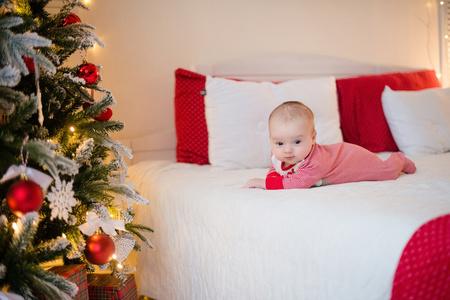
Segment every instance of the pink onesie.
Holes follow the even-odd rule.
[[[390,157],[384,161],[375,154],[359,146],[348,143],[339,143],[330,145],[322,145],[314,144],[308,156],[302,161],[293,166],[282,168],[282,163],[273,157],[271,166],[268,173],[265,181],[266,189],[280,189],[309,188],[314,185],[321,185],[321,180],[325,180],[332,184],[336,184],[361,181],[374,181],[393,180],[397,178],[401,172],[413,174],[416,170],[415,164],[400,152],[392,153]]]

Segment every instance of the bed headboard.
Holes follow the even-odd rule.
[[[414,71],[419,69],[397,66],[386,66],[361,63],[345,59],[316,55],[294,54],[285,54],[243,59],[211,65],[200,65],[190,68],[194,71],[204,75],[210,75],[214,76],[248,80],[266,81],[281,81],[293,79],[318,77],[331,75],[339,78],[352,77],[362,75],[381,74],[385,73]],[[176,147],[176,134],[174,128],[169,130],[155,133],[145,136],[132,139],[124,139],[119,141],[125,146],[131,149],[133,154],[133,160],[127,160],[127,164],[130,165],[144,160],[159,159],[176,161],[175,149]]]
[[[353,76],[411,71],[416,69],[406,67],[365,64],[345,59],[325,56],[300,54],[287,54],[283,55],[276,55],[253,58],[244,59],[221,63],[214,65],[203,65],[195,66],[194,70],[200,74],[248,80],[269,81],[279,81],[295,79],[328,76],[332,75],[338,78],[353,77]]]

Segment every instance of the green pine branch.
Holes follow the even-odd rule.
[[[61,239],[47,242],[37,246],[33,246],[33,241],[38,225],[39,217],[37,212],[27,214],[16,222],[17,229],[12,230],[9,223],[4,216],[0,216],[0,231],[1,235],[0,242],[1,246],[0,264],[4,270],[3,275],[0,279],[0,287],[7,288],[8,291],[21,295],[26,299],[36,299],[33,292],[40,292],[48,296],[52,299],[71,299],[67,294],[76,294],[77,286],[69,281],[65,278],[51,272],[43,270],[39,265],[39,262],[54,260],[66,254],[70,249],[70,243]]]
[[[87,49],[95,44],[104,45],[93,32],[94,27],[85,23],[60,26],[62,22],[75,7],[87,8],[78,1],[67,1],[59,13],[51,16],[44,9],[50,0],[14,0],[17,13],[5,6],[11,1],[0,0],[0,113],[7,116],[6,121],[0,120],[0,149],[2,157],[0,161],[0,177],[10,166],[22,163],[24,157],[28,157],[28,166],[50,175],[56,180],[73,181],[73,190],[77,203],[72,209],[68,219],[51,219],[52,211],[46,198],[39,212],[40,222],[21,226],[29,227],[28,233],[21,233],[18,238],[10,223],[18,219],[10,212],[5,195],[13,180],[0,184],[0,214],[5,214],[0,219],[0,289],[6,287],[32,300],[32,289],[38,289],[56,299],[64,299],[67,287],[51,274],[43,273],[38,264],[63,256],[65,264],[70,259],[77,259],[89,264],[83,254],[83,249],[86,238],[77,227],[86,221],[86,212],[93,209],[99,212],[106,209],[115,215],[122,215],[126,220],[128,230],[151,247],[144,234],[153,231],[149,228],[132,222],[134,214],[131,203],[144,204],[149,202],[138,194],[130,184],[119,181],[126,177],[126,169],[122,155],[132,156],[129,150],[110,138],[109,134],[123,129],[124,123],[113,120],[102,122],[94,119],[104,109],[115,104],[115,99],[109,91],[100,87],[101,80],[87,87],[77,75],[77,66],[69,67],[62,66],[63,62],[74,52]],[[38,121],[37,101],[38,97],[36,84],[39,84],[44,121],[42,126]],[[22,56],[32,57],[39,67],[30,75]],[[117,195],[127,197],[126,210],[114,201]],[[60,237],[64,232],[74,247],[62,247],[65,242]],[[105,95],[101,100],[94,100],[91,91]],[[91,108],[83,109],[83,102],[96,103]],[[112,153],[117,159],[105,164],[105,160]],[[116,269],[116,264],[112,261],[109,268]],[[28,142],[23,146],[24,136],[28,136]],[[17,278],[21,278],[24,284],[17,284]],[[141,248],[136,244],[135,249]]]

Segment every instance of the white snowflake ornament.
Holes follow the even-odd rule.
[[[55,185],[51,187],[51,192],[47,195],[47,199],[50,203],[51,213],[51,220],[56,218],[63,219],[68,222],[69,217],[69,213],[72,212],[72,208],[78,203],[74,197],[73,185],[73,181],[68,182],[59,180],[56,180]]]

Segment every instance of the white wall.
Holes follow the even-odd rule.
[[[113,118],[125,122],[126,128],[112,137],[119,139],[131,138],[172,128],[174,124],[173,100],[174,90],[174,70],[180,67],[188,69],[197,64],[208,64],[254,56],[281,53],[302,53],[327,55],[351,59],[362,62],[426,68],[439,70],[438,17],[436,0],[218,0],[90,0],[90,11],[77,11],[83,22],[95,25],[97,35],[105,42],[106,48],[96,48],[88,52],[88,61],[104,66],[101,72],[103,79],[102,86],[112,91],[118,102],[113,109]],[[81,61],[79,55],[72,60],[78,65]]]

